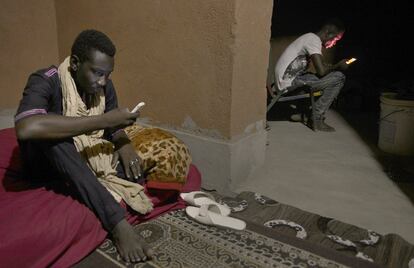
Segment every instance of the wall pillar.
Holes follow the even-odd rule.
[[[222,191],[231,190],[233,185],[249,176],[253,170],[263,163],[266,143],[265,119],[266,111],[266,83],[272,9],[273,0],[246,1],[242,0],[220,0],[200,1],[196,0],[148,1],[125,0],[116,2],[108,0],[70,1],[56,0],[59,53],[62,61],[70,52],[70,47],[77,34],[82,30],[88,28],[95,28],[104,32],[114,41],[117,51],[113,80],[118,93],[120,107],[133,107],[140,101],[145,101],[147,105],[143,108],[141,121],[173,132],[189,146],[195,164],[202,173],[204,186]]]

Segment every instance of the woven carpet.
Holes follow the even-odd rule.
[[[216,199],[221,203],[228,205],[232,210],[231,216],[245,220],[247,224],[246,230],[241,231],[200,224],[188,217],[184,210],[172,211],[153,220],[135,226],[137,232],[141,234],[152,247],[156,253],[154,259],[145,263],[130,264],[122,261],[112,242],[108,238],[96,251],[75,266],[79,268],[88,267],[270,267],[409,267],[414,263],[414,247],[396,234],[383,235],[335,220],[327,218],[286,205],[253,192],[244,192],[233,198],[215,195]]]

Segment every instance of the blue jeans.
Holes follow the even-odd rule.
[[[345,80],[345,76],[342,72],[334,71],[320,78],[313,74],[308,73],[297,77],[292,81],[292,86],[307,85],[314,89],[322,90],[323,92],[322,96],[315,102],[315,109],[313,112],[315,119],[321,119],[329,108],[334,100],[338,95],[344,84]]]

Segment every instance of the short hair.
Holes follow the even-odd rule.
[[[345,32],[345,26],[343,22],[343,21],[338,18],[331,18],[327,20],[323,23],[323,24],[321,28],[327,28],[333,31],[340,32]]]
[[[77,37],[72,45],[71,54],[78,56],[81,62],[88,60],[89,52],[91,49],[95,49],[113,58],[116,52],[116,48],[108,36],[101,32],[93,29],[89,29],[81,32]]]

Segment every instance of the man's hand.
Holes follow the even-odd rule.
[[[344,70],[348,69],[349,65],[349,64],[346,63],[347,59],[344,59],[340,61],[336,64],[335,65],[335,69],[344,71]]]
[[[271,98],[273,98],[277,95],[273,92],[272,86],[270,85],[266,85],[266,87],[267,91]]]
[[[114,152],[114,154],[112,162],[112,166],[115,166],[118,160],[120,160],[120,161],[123,166],[124,170],[126,176],[129,181],[135,181],[142,178],[141,160],[140,158],[130,143],[125,143],[127,144],[122,145],[119,149]]]
[[[119,127],[125,127],[130,125],[134,123],[135,122],[137,117],[139,117],[140,113],[138,112],[134,113],[130,112],[127,108],[121,109],[117,108],[119,109],[114,109],[102,115],[105,119],[108,125],[107,127],[114,127],[112,128]]]

